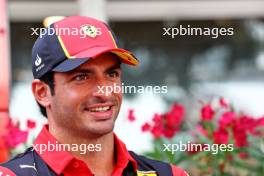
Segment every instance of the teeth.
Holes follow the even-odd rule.
[[[104,106],[106,107],[102,107],[90,108],[91,113],[92,112],[102,112],[106,111],[110,109],[110,106]]]

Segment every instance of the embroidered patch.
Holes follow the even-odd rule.
[[[157,176],[157,175],[156,171],[137,171],[137,176]]]
[[[87,24],[82,26],[81,27],[81,28],[86,35],[90,37],[94,38],[98,35],[97,34],[98,31],[96,27],[92,25]]]

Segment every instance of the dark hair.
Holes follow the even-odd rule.
[[[52,96],[56,94],[55,93],[54,86],[55,88],[54,79],[54,72],[48,72],[48,73],[41,77],[40,80],[41,81],[48,85],[50,89],[51,93]],[[37,102],[38,105],[40,109],[41,114],[47,118],[47,115],[46,108],[42,106],[42,105]]]

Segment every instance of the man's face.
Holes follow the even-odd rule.
[[[121,86],[121,73],[120,64],[116,56],[108,53],[98,56],[97,58],[91,59],[71,72],[63,73],[54,73],[55,90],[55,94],[51,99],[51,103],[48,112],[52,115],[47,118],[53,118],[54,123],[61,128],[75,132],[81,135],[90,135],[94,136],[106,134],[112,131],[114,127],[114,124],[119,112],[122,100],[122,93],[121,91],[117,93],[113,92],[108,94],[102,93],[98,87],[118,85]]]

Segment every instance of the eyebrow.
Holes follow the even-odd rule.
[[[116,64],[105,70],[107,71],[104,72],[109,72],[117,69],[121,69],[120,63],[119,63],[117,64]]]
[[[88,68],[78,68],[70,72],[70,74],[83,73],[93,73],[93,70]],[[112,70],[121,69],[120,63],[118,63],[108,68],[104,71],[106,73],[112,71]]]

